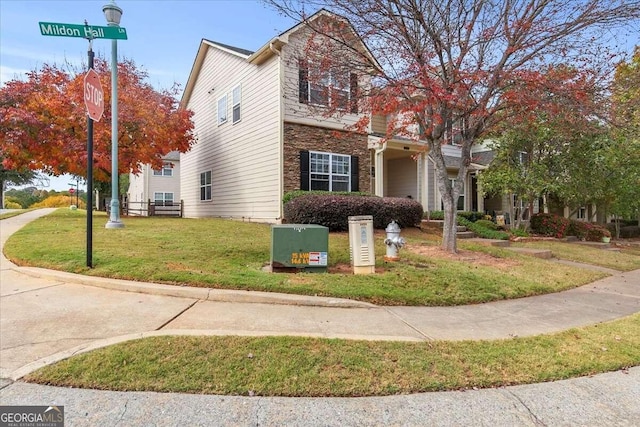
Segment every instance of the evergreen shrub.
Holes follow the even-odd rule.
[[[413,227],[419,224],[423,214],[423,209],[421,204],[414,200],[406,198],[402,198],[367,196],[355,197],[331,193],[327,194],[307,194],[293,198],[284,205],[284,221],[288,223],[315,224],[326,226],[332,231],[348,231],[348,216],[373,215],[373,228],[384,229],[392,221],[396,221],[401,228]]]

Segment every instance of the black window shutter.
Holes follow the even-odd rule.
[[[351,156],[351,191],[354,192],[358,192],[359,190],[359,160],[357,156]]]
[[[308,65],[306,61],[301,59],[299,62],[299,103],[308,103],[309,97],[308,72]]]
[[[309,161],[309,151],[300,151],[300,189],[306,191],[310,189]]]
[[[354,114],[358,114],[358,76],[354,73],[350,73],[350,112]]]

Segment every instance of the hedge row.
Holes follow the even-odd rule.
[[[636,225],[629,225],[625,226],[620,226],[620,238],[635,238],[640,237],[640,226]],[[608,223],[606,227],[612,235],[616,233],[615,223]],[[636,222],[638,221],[633,221]]]
[[[480,220],[476,222],[473,222],[461,216],[457,216],[457,224],[464,226],[468,229],[475,233],[479,237],[488,239],[505,240],[509,240],[510,235],[508,233],[489,228],[484,224],[485,220]]]
[[[283,197],[283,205],[286,204],[293,199],[301,196],[316,195],[322,195],[333,196],[337,195],[350,196],[371,196],[371,194],[362,192],[334,192],[315,190],[308,191],[304,190],[296,190],[285,193]]]
[[[532,231],[537,234],[559,238],[570,236],[574,236],[589,241],[601,241],[603,237],[611,237],[611,233],[604,226],[586,222],[568,219],[554,214],[542,213],[532,215],[530,226]]]
[[[325,226],[332,231],[348,231],[348,216],[373,215],[373,228],[384,229],[392,221],[396,221],[401,228],[413,227],[419,224],[423,213],[422,205],[414,200],[406,198],[400,198],[367,196],[355,197],[343,195],[329,194],[307,194],[296,197],[284,204],[284,221],[288,223],[317,224]]]
[[[23,209],[23,207],[18,203],[13,201],[7,200],[5,200],[5,209]]]
[[[457,213],[458,217],[462,217],[472,222],[477,222],[475,221],[486,219],[487,216],[481,212],[471,211],[458,211]],[[424,218],[428,218],[432,220],[444,220],[444,211],[432,211],[428,212],[425,212],[423,216]]]

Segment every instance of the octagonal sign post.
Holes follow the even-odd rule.
[[[91,119],[95,121],[99,121],[103,115],[104,109],[104,93],[100,81],[99,76],[95,70],[91,68],[84,77],[84,99],[88,114]]]

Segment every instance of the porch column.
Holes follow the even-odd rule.
[[[376,196],[383,197],[384,195],[384,152],[387,148],[387,144],[385,141],[380,149],[375,149],[375,189],[374,193]]]
[[[485,212],[484,201],[484,196],[482,190],[482,186],[479,180],[478,180],[480,172],[479,171],[476,175],[476,181],[477,187],[476,192],[477,202],[478,212]]]
[[[418,195],[417,193],[418,200],[422,205],[424,210],[427,211],[428,209],[427,179],[428,179],[427,161],[427,157],[426,153],[422,152],[419,155],[417,164],[418,170]]]

